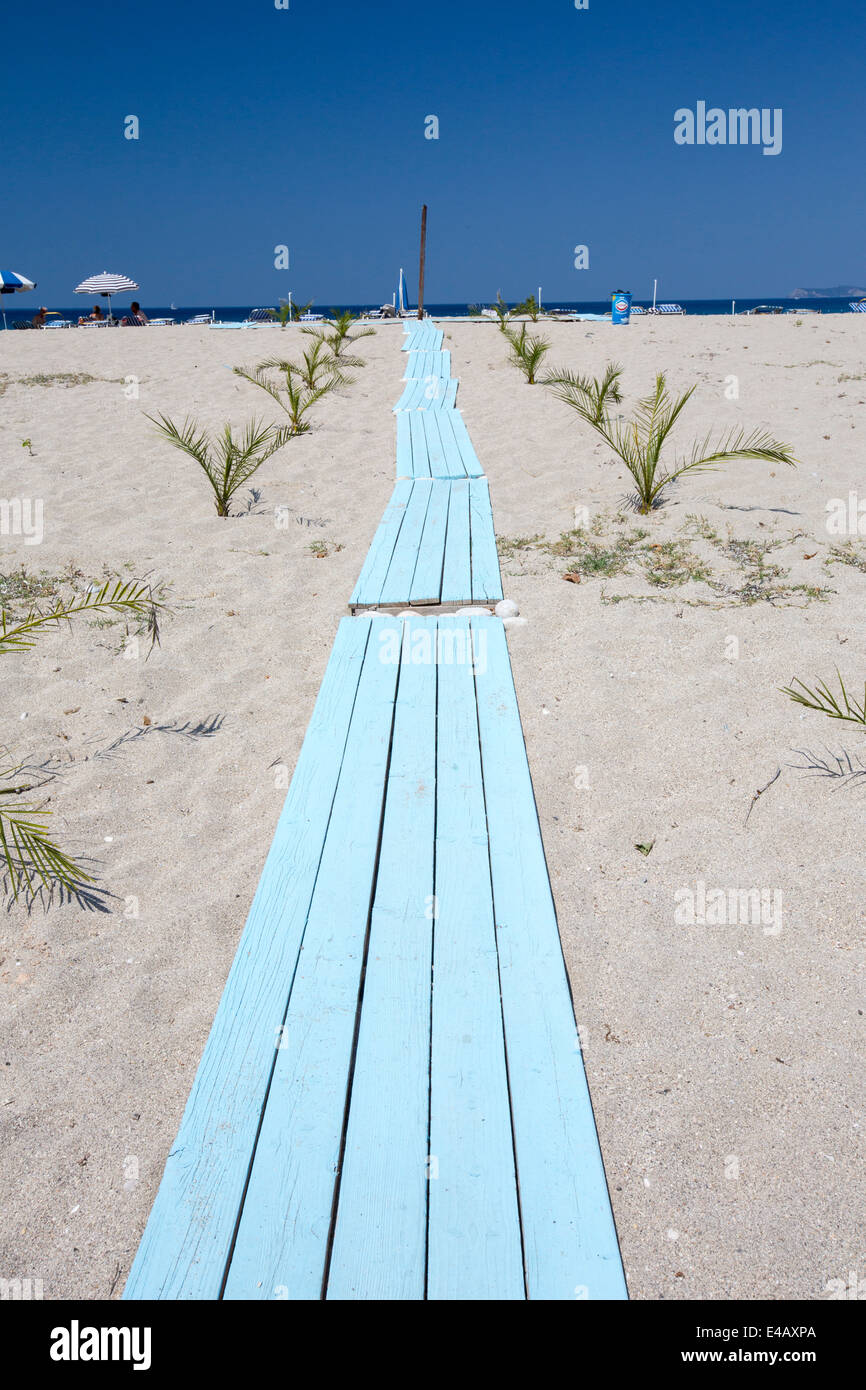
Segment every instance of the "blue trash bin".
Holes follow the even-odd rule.
[[[631,293],[618,290],[612,294],[612,324],[628,324],[630,319]]]

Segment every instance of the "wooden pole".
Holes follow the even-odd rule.
[[[419,278],[419,287],[417,319],[423,319],[424,280],[425,272],[426,240],[427,204],[422,206],[421,221],[420,255]]]

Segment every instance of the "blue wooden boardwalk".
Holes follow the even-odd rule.
[[[377,615],[343,620],[291,787],[159,1192],[126,1288],[125,1298],[341,1299],[558,1299],[622,1297],[624,1284],[591,1106],[584,1077],[502,623],[493,617],[390,618]]]
[[[560,1300],[625,1298],[626,1289],[556,921],[503,626],[497,617],[361,614],[342,621],[256,894],[124,1294],[126,1299]],[[465,471],[443,477],[432,471],[446,456],[441,432],[425,433],[427,420],[459,419],[450,442],[466,429],[454,409],[428,415],[398,415],[398,475],[409,451],[414,471],[399,479],[352,597],[354,605],[492,599],[501,593],[486,479],[466,470],[471,446],[456,449]]]
[[[402,413],[397,415],[396,473],[398,478],[413,478],[426,477],[459,479],[481,477],[483,471],[459,411],[452,409],[421,414]]]
[[[398,481],[349,602],[353,611],[366,607],[464,604],[468,602],[494,604],[503,597],[487,478],[454,480],[424,478]]]

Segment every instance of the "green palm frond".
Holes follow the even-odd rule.
[[[545,355],[551,348],[548,340],[528,334],[524,323],[519,333],[505,327],[504,332],[511,348],[509,360],[522,371],[529,385],[536,384],[538,371]]]
[[[696,388],[692,386],[677,397],[669,392],[664,372],[657,375],[653,391],[636,403],[631,419],[613,421],[608,410],[608,401],[618,404],[622,398],[619,384],[622,368],[609,363],[601,380],[563,371],[553,372],[544,379],[558,398],[570,406],[603,438],[628,469],[636,485],[636,504],[644,514],[659,505],[664,490],[684,473],[705,471],[737,459],[752,459],[795,466],[797,462],[789,445],[779,442],[763,429],[733,430],[713,441],[710,436],[694,444],[689,456],[668,466],[662,464],[662,455],[671,434]]]
[[[343,367],[360,364],[359,360],[349,357],[335,358],[320,335],[315,333],[316,342],[303,355],[300,364],[281,358],[264,359],[250,372],[235,367],[236,374],[266,391],[289,417],[291,424],[290,435],[298,435],[310,431],[310,423],[303,418],[312,406],[333,390],[351,384],[353,380],[345,371]],[[280,373],[283,379],[279,386],[268,377],[270,370]]]
[[[609,362],[601,381],[562,369],[551,371],[544,379],[544,384],[551,387],[555,396],[573,408],[592,426],[609,425],[607,402],[619,404],[623,398],[619,383],[622,372],[622,366]]]
[[[74,894],[82,884],[92,882],[92,876],[57,846],[48,836],[46,822],[51,812],[32,805],[11,805],[0,800],[0,862],[4,866],[9,889],[14,900],[24,888],[32,896],[40,885],[49,892],[58,885]],[[12,795],[12,789],[0,789],[0,797]]]
[[[49,894],[56,886],[84,902],[83,885],[93,881],[90,875],[50,839],[46,822],[50,812],[42,806],[17,801],[19,795],[39,790],[39,782],[34,785],[0,785],[0,864],[5,872],[6,882],[14,900],[25,888],[32,897],[43,887]],[[32,607],[22,619],[5,610],[0,611],[0,652],[22,652],[32,647],[43,630],[69,622],[79,614],[106,611],[131,614],[144,621],[152,646],[159,641],[158,613],[165,605],[154,593],[152,585],[146,582],[107,580],[100,586],[68,599],[58,598],[47,608]],[[0,780],[8,782],[22,771],[20,765],[0,771]]]
[[[6,610],[0,611],[0,651],[23,651],[33,646],[39,630],[69,621],[79,614],[100,611],[129,612],[144,620],[152,646],[159,641],[158,613],[165,605],[154,596],[152,585],[144,582],[106,580],[100,588],[93,588],[86,593],[69,600],[58,599],[47,610],[33,606],[24,618],[15,618]]]
[[[782,688],[780,692],[787,695],[795,702],[809,709],[822,713],[831,718],[866,726],[866,683],[864,683],[864,694],[862,702],[858,704],[856,698],[849,697],[843,680],[837,668],[836,675],[840,686],[841,698],[835,695],[824,680],[817,681],[813,691],[797,678],[793,678],[790,686]]]
[[[286,427],[279,427],[255,420],[248,423],[238,439],[228,423],[214,438],[193,420],[187,420],[179,427],[168,416],[148,417],[167,441],[195,460],[206,476],[213,491],[218,516],[227,517],[232,498],[266,460],[287,442],[293,431]],[[270,389],[264,381],[255,380],[255,384]],[[255,379],[240,371],[249,380]]]

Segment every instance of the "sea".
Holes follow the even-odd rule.
[[[145,312],[151,318],[170,318],[183,322],[199,314],[212,312],[216,321],[242,321],[254,307],[270,307],[260,303],[252,304],[179,306],[150,304],[142,294],[140,301]],[[734,300],[734,310],[739,313],[763,304],[778,306],[793,312],[816,311],[824,314],[850,312],[850,300],[846,298],[818,298],[796,299],[767,296],[763,298],[747,298]],[[707,316],[731,315],[733,301],[716,299],[664,300],[658,302],[678,302],[688,315]],[[610,301],[579,301],[553,300],[544,305],[544,309],[599,314],[610,312]],[[18,320],[29,321],[39,305],[35,295],[32,307],[21,307],[17,296],[2,296],[0,307],[9,328]],[[467,317],[471,308],[485,307],[482,300],[471,305],[467,303],[430,303],[424,307],[431,317]],[[369,301],[365,304],[334,304],[324,301],[313,305],[312,311],[326,314],[347,309],[356,315],[379,306]],[[83,311],[81,303],[72,308],[49,304],[47,308],[59,311],[59,316],[70,319],[75,324]],[[115,301],[112,306],[114,317],[121,317],[129,305]],[[632,303],[645,308],[651,306],[651,300],[633,298]],[[92,306],[87,301],[83,309],[88,313]]]

